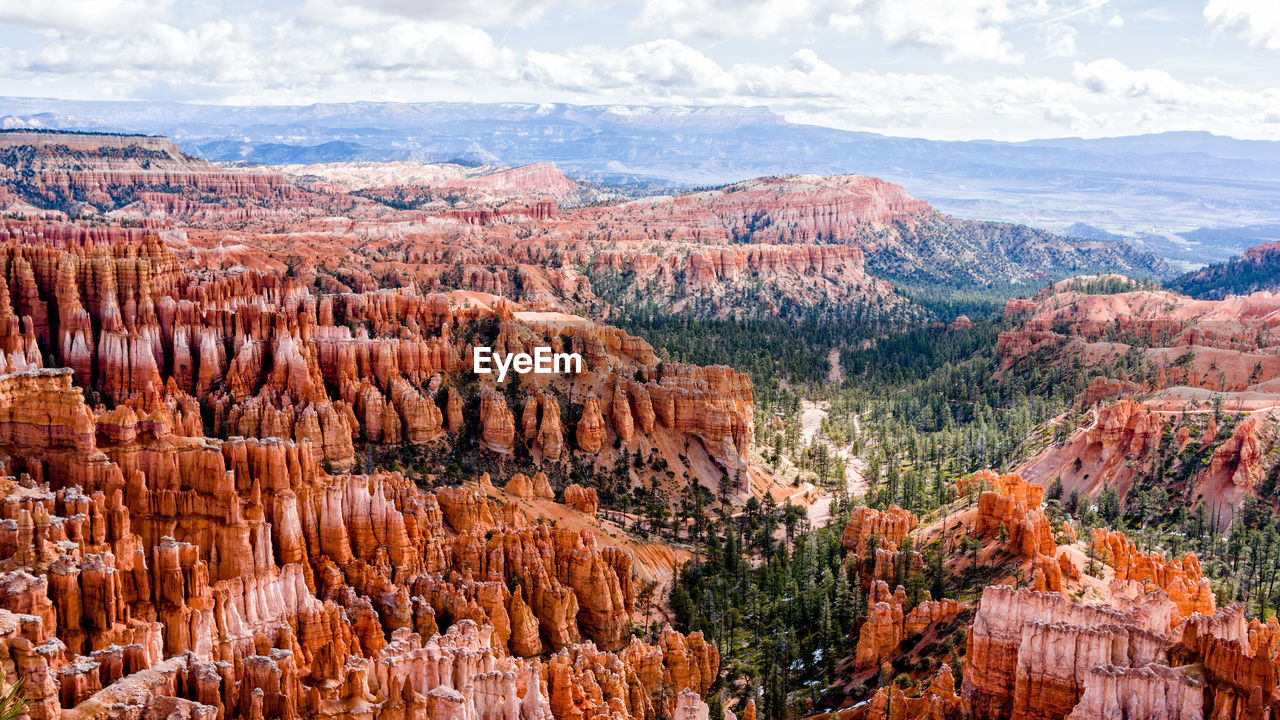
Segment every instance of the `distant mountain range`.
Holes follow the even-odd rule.
[[[1008,221],[1096,239],[1122,235],[1184,267],[1219,261],[1280,235],[1280,142],[1238,140],[1197,131],[1090,140],[1067,138],[1012,143],[992,141],[942,142],[795,124],[763,108],[594,106],[556,104],[396,103],[346,103],[299,106],[221,106],[174,103],[77,101],[0,97],[0,127],[150,132],[174,138],[186,149],[212,161],[238,160],[270,164],[401,159],[518,165],[550,160],[575,177],[645,189],[717,185],[763,175],[798,173],[872,175],[896,182],[942,211],[959,217]]]

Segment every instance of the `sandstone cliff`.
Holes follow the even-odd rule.
[[[126,208],[125,214],[143,217],[155,210],[194,219],[215,216],[221,219],[263,217],[272,214],[262,206],[271,202],[301,207],[301,192],[287,182],[282,174],[243,169],[229,170],[181,153],[175,144],[161,137],[20,132],[0,137],[0,161],[11,170],[0,183],[0,195],[10,195],[34,206],[76,211],[110,211]]]
[[[1153,593],[1127,611],[1075,602],[1059,594],[1017,590],[1004,586],[985,589],[969,637],[962,695],[970,717],[1009,718],[1063,718],[1078,704],[1091,669],[1102,664],[1137,668],[1153,662],[1166,663],[1171,642],[1167,638],[1173,606],[1162,593]]]

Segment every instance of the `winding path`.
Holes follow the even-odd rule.
[[[801,440],[806,445],[816,442],[822,442],[827,446],[831,454],[844,462],[846,486],[846,492],[852,495],[866,493],[867,486],[863,472],[864,463],[852,450],[852,443],[839,447],[834,446],[820,435],[822,421],[828,417],[828,404],[824,402],[816,402],[802,399],[800,416],[801,426]],[[830,508],[833,498],[831,494],[823,492],[807,509],[810,524],[815,528],[823,526],[830,517]],[[855,428],[861,434],[859,417],[853,416]]]

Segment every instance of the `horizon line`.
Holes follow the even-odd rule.
[[[799,127],[815,128],[844,133],[871,135],[886,138],[921,140],[938,143],[993,143],[1014,145],[1048,141],[1095,141],[1196,134],[1242,142],[1280,143],[1280,139],[1238,137],[1201,128],[1120,135],[1066,135],[1030,137],[1018,140],[983,137],[960,139],[892,134],[876,130],[853,129],[792,120],[766,105],[706,104],[585,103],[524,101],[380,100],[318,101],[303,104],[225,103],[180,100],[140,99],[81,99],[51,96],[2,95],[0,103],[7,101],[153,105],[167,104],[202,108],[287,109],[358,105],[375,106],[478,106],[495,107],[510,106],[588,108],[595,109],[621,108],[653,110],[718,110],[763,111],[775,117],[783,124]],[[17,130],[60,132],[53,128],[10,128]],[[17,117],[11,114],[2,117]]]

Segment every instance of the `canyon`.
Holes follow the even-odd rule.
[[[764,106],[572,104],[558,102],[337,102],[285,105],[235,105],[150,99],[130,102],[8,97],[0,99],[0,120],[5,127],[142,132],[176,137],[186,148],[210,160],[310,164],[325,160],[368,164],[442,160],[516,166],[552,160],[574,176],[598,182],[629,182],[657,188],[718,185],[752,177],[794,173],[841,174],[853,169],[906,185],[945,213],[1062,228],[1063,234],[1112,233],[1135,237],[1173,258],[1198,263],[1218,261],[1242,249],[1250,231],[1274,234],[1280,215],[1275,209],[1276,180],[1270,169],[1280,155],[1275,144],[1230,138],[1218,132],[1161,132],[1118,138],[1063,137],[1032,142],[934,140],[836,129],[796,121]],[[1196,187],[1196,201],[1187,203],[1184,187]]]
[[[621,304],[652,303],[672,310],[724,316],[766,313],[835,302],[892,311],[909,305],[887,280],[925,281],[952,278],[1022,284],[1096,268],[1166,275],[1169,268],[1156,258],[1126,245],[1063,238],[1021,226],[963,221],[943,215],[896,185],[865,176],[789,176],[761,178],[717,189],[672,196],[609,200],[609,194],[573,181],[547,162],[512,169],[402,163],[381,168],[349,163],[227,168],[186,156],[163,138],[104,135],[6,132],[4,164],[13,168],[4,180],[0,206],[30,214],[54,210],[101,211],[110,219],[137,224],[176,225],[224,247],[252,244],[306,279],[314,272],[333,291],[416,285],[429,290],[452,288],[498,294],[537,309],[602,311]],[[338,265],[332,259],[359,243],[364,262]]]
[[[631,539],[597,516],[597,491],[566,481],[569,454],[605,468],[625,452],[680,471],[674,482],[712,483],[730,469],[750,484],[746,455],[753,424],[751,382],[729,368],[660,363],[648,343],[610,327],[476,290],[428,292],[401,286],[336,291],[315,275],[303,279],[271,253],[201,233],[200,228],[296,221],[334,208],[269,172],[224,169],[182,156],[167,140],[94,136],[48,139],[8,133],[6,165],[23,180],[25,198],[117,220],[85,223],[22,205],[0,225],[0,332],[5,368],[0,380],[3,534],[0,664],[24,687],[30,718],[179,717],[490,718],[697,717],[718,669],[718,653],[700,634],[663,629],[649,642],[631,636],[639,583],[669,581],[680,552]],[[588,367],[578,375],[533,375],[500,388],[472,372],[472,345],[487,345],[503,360],[544,347],[580,355]],[[390,470],[369,455],[380,447],[427,458],[467,457],[471,476],[444,475],[444,460]],[[483,467],[500,471],[511,492],[495,487]],[[191,228],[156,219],[179,214]]]
[[[907,429],[913,461],[839,487],[796,469],[842,412],[855,430],[837,446],[869,459],[888,442],[873,408],[830,401],[787,462],[758,439],[788,433],[790,399],[864,381],[830,348],[834,371],[822,390],[747,373],[748,356],[711,363],[608,324],[633,313],[718,321],[845,315],[884,323],[866,349],[910,323],[941,335],[976,327],[964,314],[938,321],[919,287],[1029,288],[1085,271],[1167,276],[1163,261],[1123,244],[1071,240],[1027,227],[950,218],[891,182],[860,175],[763,177],[709,189],[644,197],[568,177],[548,162],[513,168],[436,163],[210,164],[157,136],[0,132],[0,670],[22,684],[31,719],[332,718],[339,720],[718,720],[818,716],[846,719],[1264,718],[1280,710],[1274,651],[1278,621],[1251,619],[1194,552],[1165,553],[1145,537],[1064,512],[1064,498],[1134,497],[1154,486],[1227,509],[1221,528],[1276,475],[1280,296],[1267,292],[1200,300],[1115,275],[1074,277],[1005,304],[991,384],[1056,367],[1090,368],[1072,408],[1033,430],[1051,435],[1001,472],[943,463],[944,447]],[[754,683],[743,650],[785,668],[825,665],[822,676]],[[844,654],[794,656],[789,624],[818,626]],[[689,588],[757,575],[771,582],[769,599],[724,584],[696,601]],[[547,353],[581,359],[574,372],[520,372]],[[898,487],[921,468],[937,473],[926,500]],[[739,602],[783,608],[737,629]]]

